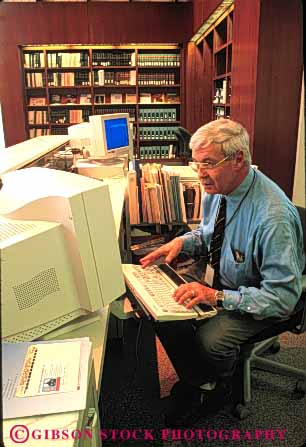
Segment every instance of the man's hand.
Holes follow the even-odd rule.
[[[216,306],[215,294],[217,290],[211,288],[201,284],[197,282],[190,282],[192,283],[187,283],[180,286],[175,291],[173,296],[176,302],[180,304],[184,304],[186,300],[189,300],[185,307],[188,309],[201,302],[207,305]]]
[[[140,263],[142,266],[144,268],[154,263],[155,261],[164,256],[166,257],[165,260],[166,263],[171,263],[173,259],[177,257],[181,250],[183,245],[183,240],[180,238],[176,238],[168,243],[153,251],[144,257],[140,259]]]

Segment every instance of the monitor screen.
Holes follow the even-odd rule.
[[[6,269],[6,281],[1,283],[1,295],[6,297],[3,312],[6,321],[3,337],[12,337],[21,332],[24,340],[36,338],[81,315],[97,311],[122,295],[125,289],[122,273],[120,253],[108,186],[97,180],[72,173],[44,168],[27,168],[5,174],[3,178],[3,187],[0,193],[0,215],[4,218],[20,222],[14,228],[11,222],[5,224],[4,242],[0,248],[0,256],[1,268]],[[37,222],[38,227],[24,226],[27,221]],[[55,227],[42,224],[56,223]],[[8,228],[12,228],[7,239]],[[21,236],[15,234],[17,230],[21,232]],[[18,301],[23,304],[21,309]],[[22,268],[23,263],[27,268]],[[9,253],[15,254],[9,257]],[[50,288],[51,283],[55,285]]]
[[[133,143],[132,134],[129,121],[129,114],[125,113],[112,113],[114,114],[97,115],[93,115],[89,117],[92,132],[91,143],[90,157],[95,158],[108,159],[120,157],[128,154],[131,159],[133,155]]]
[[[128,123],[125,118],[114,118],[110,119],[105,119],[104,122],[105,130],[106,144],[106,148],[108,151],[128,146],[129,144],[129,140]]]

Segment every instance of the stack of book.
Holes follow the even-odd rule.
[[[140,222],[159,224],[186,223],[191,220],[199,220],[201,217],[202,190],[201,185],[195,173],[188,177],[182,175],[182,170],[178,169],[174,166],[169,166],[153,163],[147,163],[140,166],[141,177],[138,180],[140,195],[137,189],[136,173],[133,173],[133,179],[132,183],[133,187],[129,184],[129,196],[130,220],[131,224],[136,224]],[[139,210],[138,214],[132,210]]]

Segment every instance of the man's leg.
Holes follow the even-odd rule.
[[[232,376],[235,370],[241,345],[252,336],[260,332],[265,328],[275,324],[276,319],[254,320],[252,316],[224,310],[214,317],[194,324],[189,321],[184,321],[156,324],[155,329],[180,379],[190,386],[179,386],[165,411],[166,424],[170,426],[180,426],[194,422],[199,417],[222,408],[230,401]],[[208,391],[215,382],[216,386],[213,390]]]
[[[175,321],[158,323],[154,323],[154,330],[161,342],[180,380],[197,387],[199,383],[203,383],[203,375],[204,365],[201,356],[201,347],[195,337],[195,327],[189,319],[184,321]]]
[[[240,312],[223,310],[216,316],[199,325],[195,335],[196,343],[201,354],[201,362],[203,365],[203,375],[206,375],[208,379],[212,377],[223,380],[231,377],[234,373],[240,350],[240,345],[244,343],[251,337],[259,333],[264,329],[271,326],[276,323],[277,319],[271,319],[255,320],[251,315],[245,314],[241,314]]]

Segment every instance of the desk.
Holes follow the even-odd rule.
[[[22,142],[10,147],[6,148],[0,150],[0,176],[7,172],[22,168],[27,167],[34,162],[37,163],[39,159],[57,150],[69,141],[69,135],[49,135],[47,136],[41,136]]]

